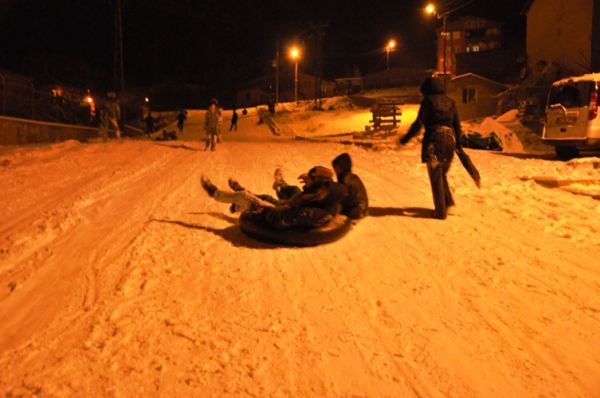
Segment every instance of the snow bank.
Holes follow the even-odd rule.
[[[480,134],[484,137],[488,137],[492,132],[497,135],[501,142],[504,152],[513,153],[552,153],[553,149],[541,141],[541,137],[532,130],[520,123],[516,117],[516,110],[512,110],[495,119],[491,117],[486,118],[480,123],[463,123],[465,134],[471,132]]]
[[[496,118],[497,123],[498,122],[504,123],[511,122],[516,122],[517,120],[518,111],[517,109],[513,109],[506,112],[500,116]]]

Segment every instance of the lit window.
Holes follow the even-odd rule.
[[[475,45],[472,47],[472,51],[475,52],[479,52],[480,50],[480,49],[479,45]]]
[[[459,31],[454,31],[452,34],[453,39],[456,40],[460,39],[461,35],[461,32]]]
[[[463,88],[462,93],[462,102],[465,104],[472,103],[476,103],[476,95],[477,93],[475,88]]]

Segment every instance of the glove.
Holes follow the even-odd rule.
[[[408,142],[409,141],[406,136],[403,136],[403,137],[399,139],[398,143],[402,145],[406,145]]]

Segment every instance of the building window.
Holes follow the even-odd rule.
[[[471,103],[476,103],[476,96],[477,92],[475,88],[463,88],[462,93],[462,103],[466,104]]]
[[[456,40],[460,39],[461,35],[461,32],[459,31],[455,31],[453,32],[452,33],[452,37],[455,41]]]
[[[480,50],[480,49],[479,45],[475,45],[472,47],[472,51],[475,52],[479,52]]]

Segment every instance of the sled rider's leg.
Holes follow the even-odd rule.
[[[214,151],[216,147],[217,134],[213,132],[212,134],[211,132],[211,151]]]
[[[230,192],[222,191],[217,189],[214,195],[214,199],[220,202],[224,203],[235,204],[237,211],[255,210],[264,207],[273,207],[273,204],[267,202],[262,200],[256,196],[246,191],[238,192]]]

